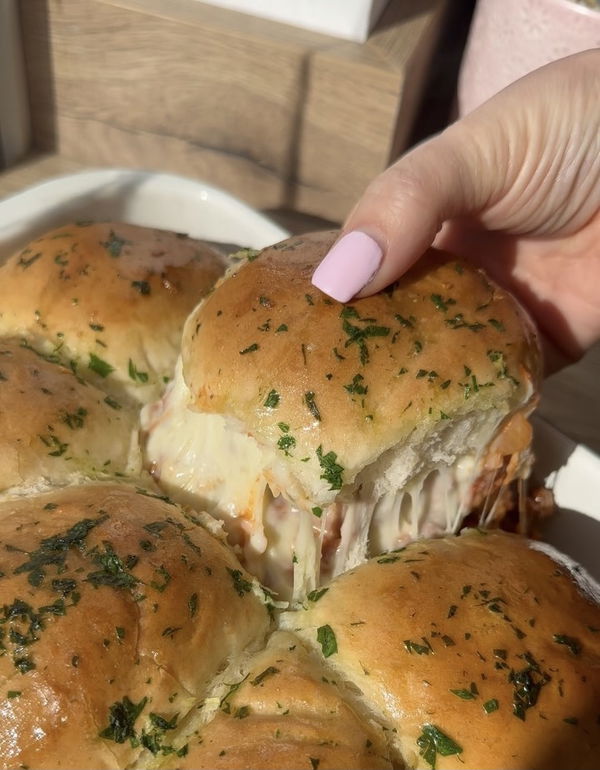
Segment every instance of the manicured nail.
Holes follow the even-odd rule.
[[[373,277],[379,267],[382,257],[382,250],[372,238],[362,231],[352,231],[341,238],[330,250],[314,272],[312,279],[312,284],[333,298],[341,302],[347,302],[359,292]]]

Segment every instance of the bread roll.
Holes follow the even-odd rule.
[[[175,377],[161,399],[144,407],[146,465],[163,487],[191,506],[185,509],[148,489],[129,443],[139,405],[160,393],[175,359],[183,318],[221,268],[211,255],[196,261],[192,242],[172,234],[115,224],[63,227],[11,260],[0,272],[0,580],[0,768],[97,768],[303,768],[595,768],[600,751],[600,590],[552,550],[514,535],[478,529],[429,541],[422,536],[456,530],[470,509],[487,525],[501,514],[501,490],[511,478],[526,477],[531,459],[528,414],[535,404],[540,366],[536,336],[518,305],[480,272],[447,255],[431,253],[399,283],[379,296],[339,306],[312,288],[308,279],[335,234],[317,234],[276,245],[230,274],[190,317]],[[292,611],[259,584],[265,579],[294,601]]]
[[[179,350],[181,331],[185,318],[222,272],[224,263],[217,253],[205,244],[174,233],[119,223],[77,223],[59,228],[34,241],[0,267],[0,336],[22,337],[35,349],[71,367],[84,379],[92,381],[117,398],[127,395],[135,401],[144,403],[158,397],[171,377]]]
[[[204,697],[215,674],[250,645],[262,645],[271,621],[262,591],[254,579],[243,571],[230,550],[178,507],[127,485],[98,484],[71,488],[0,504],[0,536],[2,556],[0,587],[0,631],[3,653],[0,657],[0,768],[128,768],[145,747],[160,756],[167,755],[174,726]]]
[[[393,745],[393,760],[410,768],[491,768],[516,769],[597,768],[600,751],[600,594],[552,550],[515,535],[467,530],[459,537],[418,541],[400,551],[383,555],[345,574],[314,595],[303,611],[287,614],[282,625],[298,632],[314,649],[320,651],[339,680],[350,682],[357,690],[357,700],[381,720]]]
[[[316,656],[310,653],[305,645],[291,634],[277,632],[270,639],[267,648],[243,663],[237,671],[226,671],[224,681],[207,701],[203,712],[191,712],[191,718],[185,728],[188,752],[182,760],[173,756],[167,765],[183,770],[252,768],[256,770],[280,770],[284,768],[304,768],[308,770],[334,768],[370,770],[392,768],[383,730],[365,717],[360,717],[344,699],[344,683],[330,680],[331,673]],[[141,757],[138,766],[148,768],[147,757]]]
[[[471,508],[484,503],[484,524],[494,518],[497,489],[512,478],[527,475],[531,459],[527,416],[535,404],[540,375],[540,355],[534,328],[514,299],[477,269],[449,255],[432,251],[387,292],[341,305],[310,286],[312,272],[337,235],[331,231],[291,239],[266,249],[220,283],[187,320],[182,345],[182,370],[160,403],[144,411],[147,462],[165,489],[223,519],[233,541],[242,547],[248,567],[282,594],[300,598],[323,580],[361,562],[367,554],[394,548],[415,537],[455,531]],[[232,460],[243,472],[230,473]]]
[[[89,477],[104,477],[142,472],[137,438],[138,418],[137,412],[78,377],[72,371],[52,362],[16,341],[0,341],[0,481],[0,494],[26,494],[49,485],[65,485]]]

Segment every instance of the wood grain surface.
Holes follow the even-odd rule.
[[[30,93],[34,147],[89,165],[107,165],[153,169],[200,177],[227,189],[257,207],[286,207],[335,220],[343,218],[369,181],[406,147],[444,11],[445,0],[405,0],[391,3],[367,43],[358,44],[186,0],[29,0],[21,4],[21,19]]]

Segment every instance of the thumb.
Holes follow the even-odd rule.
[[[372,294],[387,286],[408,269],[433,242],[436,235],[446,220],[480,211],[494,196],[498,169],[480,149],[476,138],[464,122],[453,124],[441,134],[418,146],[373,180],[347,219],[340,237],[313,274],[313,284],[327,294],[344,303],[357,294]]]

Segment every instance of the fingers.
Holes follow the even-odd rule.
[[[362,292],[370,294],[382,289],[404,272],[432,243],[443,222],[464,212],[480,209],[493,193],[496,182],[476,142],[470,140],[470,130],[458,125],[421,145],[373,180],[345,223],[343,234],[313,275],[313,284],[339,301],[345,301]]]
[[[477,110],[409,153],[372,181],[346,221],[341,236],[314,273],[313,284],[339,301],[377,292],[403,274],[433,242],[444,223],[455,218],[474,217],[487,229],[529,235],[574,233],[586,223],[597,209],[600,186],[600,85],[600,50],[576,55],[544,67],[510,86]]]

